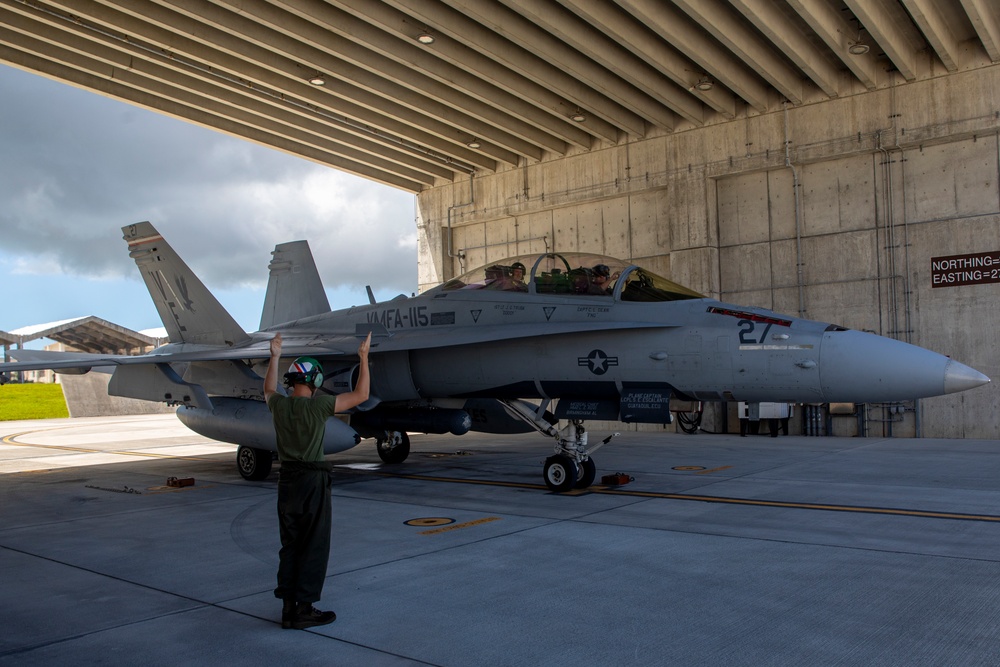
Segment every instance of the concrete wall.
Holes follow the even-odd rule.
[[[60,375],[59,379],[71,417],[88,417],[169,413],[176,411],[176,407],[170,407],[164,403],[147,401],[108,395],[108,385],[112,374],[94,371],[81,375]]]
[[[632,259],[697,290],[728,301],[755,305],[903,339],[953,357],[996,379],[992,386],[910,405],[868,408],[868,435],[1000,438],[1000,416],[995,409],[1000,389],[1000,354],[993,343],[1000,323],[1000,284],[932,288],[930,272],[931,257],[1000,250],[1000,65],[987,67],[699,128],[526,163],[515,169],[427,191],[420,195],[419,277],[424,289],[460,272],[507,256],[550,249],[591,251]]]

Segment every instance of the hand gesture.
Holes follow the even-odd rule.
[[[270,340],[270,353],[272,357],[281,355],[282,347],[282,337],[280,333],[278,333]]]
[[[366,338],[360,345],[358,349],[358,354],[362,362],[366,362],[367,360],[370,347],[372,333],[370,331]]]

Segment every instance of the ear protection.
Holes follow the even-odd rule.
[[[286,386],[299,383],[305,384],[314,389],[318,389],[324,383],[324,376],[322,367],[316,359],[309,357],[299,357],[294,360],[284,377]]]

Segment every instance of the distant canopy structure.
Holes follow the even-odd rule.
[[[131,330],[95,316],[89,316],[23,327],[8,333],[0,332],[0,340],[5,348],[16,345],[19,349],[31,341],[46,338],[84,352],[104,354],[134,354],[143,352],[162,343],[160,338]]]

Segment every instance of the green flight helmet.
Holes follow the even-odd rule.
[[[311,388],[316,389],[323,385],[324,377],[322,366],[315,358],[309,357],[298,357],[293,362],[284,376],[284,382],[286,386],[291,386],[295,384],[305,384]]]

